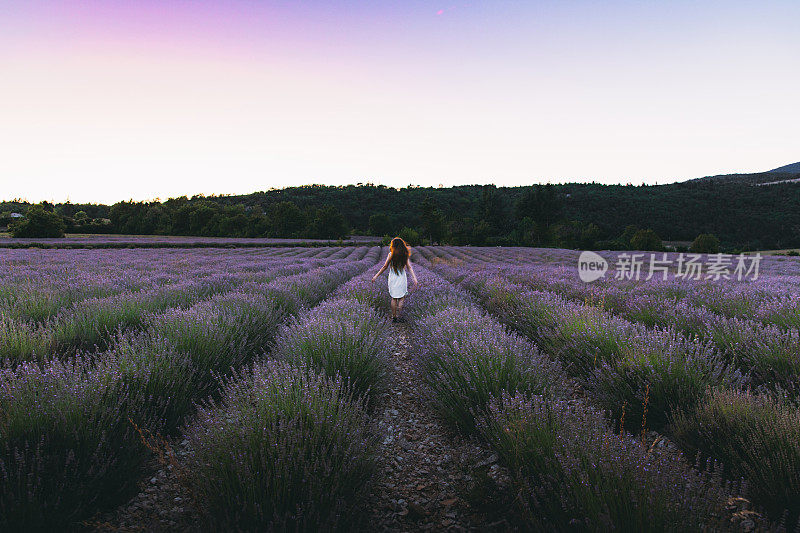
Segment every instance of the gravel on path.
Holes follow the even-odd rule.
[[[475,471],[484,472],[495,484],[504,485],[508,478],[497,463],[497,456],[477,443],[462,437],[445,427],[432,408],[409,349],[409,337],[412,333],[407,325],[395,324],[393,328],[393,348],[389,358],[393,365],[390,386],[378,403],[384,410],[377,414],[377,423],[384,436],[379,451],[381,462],[378,478],[373,485],[371,528],[381,531],[505,531],[511,528],[503,518],[485,516],[475,508],[484,502],[488,507],[494,502],[480,500],[481,496],[475,494]]]

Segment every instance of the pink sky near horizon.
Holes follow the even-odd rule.
[[[800,160],[799,106],[796,102],[800,38],[794,28],[800,9],[794,2],[672,2],[668,4],[632,2],[244,2],[92,1],[12,3],[0,16],[0,199],[108,201],[198,194],[233,194],[308,183],[344,184],[368,181],[392,186],[485,183],[505,185],[569,181],[662,183],[720,173],[760,171]]]

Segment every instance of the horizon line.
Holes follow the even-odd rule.
[[[492,182],[484,183],[463,183],[446,185],[416,185],[412,183],[399,187],[371,181],[362,181],[344,184],[320,183],[310,183],[299,185],[290,185],[283,187],[273,187],[245,192],[215,192],[209,193],[201,192],[180,194],[163,198],[159,196],[144,198],[135,198],[131,197],[112,201],[93,200],[85,201],[73,201],[69,196],[62,200],[46,199],[34,201],[24,197],[17,197],[10,199],[0,199],[0,202],[13,202],[33,204],[47,202],[55,205],[66,204],[111,205],[122,202],[135,202],[146,203],[157,202],[162,203],[170,200],[182,198],[192,199],[199,198],[211,198],[244,196],[275,191],[312,187],[331,187],[335,188],[356,187],[382,187],[390,189],[401,190],[418,188],[425,189],[449,189],[461,187],[481,187],[492,185],[498,188],[512,189],[537,185],[588,185],[638,187],[654,187],[679,184],[694,180],[718,177],[767,174],[775,171],[773,170],[754,172],[736,172],[725,174],[711,174],[703,176],[660,183],[656,179],[652,184],[645,181],[637,183],[632,181],[608,183],[600,181],[596,177],[589,181],[547,180],[519,185],[500,185]]]

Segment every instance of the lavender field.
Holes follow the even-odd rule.
[[[157,235],[78,234],[69,234],[60,238],[11,238],[8,234],[0,233],[0,248],[27,248],[31,247],[54,248],[190,248],[240,247],[318,246],[344,244],[351,245],[371,245],[381,242],[379,237],[353,236],[340,243],[333,239],[295,238],[282,238],[208,237]]]
[[[800,520],[800,262],[789,257],[766,256],[745,280],[705,275],[690,280],[672,268],[651,277],[616,276],[613,270],[590,284],[578,279],[578,251],[522,248],[420,247],[411,255],[421,282],[407,298],[404,325],[389,322],[386,279],[370,282],[388,250],[368,245],[343,247],[229,249],[5,250],[0,260],[0,531],[120,530],[175,531],[459,530],[528,531],[799,531]],[[702,257],[706,269],[719,258]]]

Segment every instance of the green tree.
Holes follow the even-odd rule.
[[[583,226],[580,238],[580,248],[586,250],[595,248],[601,234],[599,227],[593,223],[590,223]]]
[[[318,210],[312,225],[312,232],[315,237],[325,239],[341,239],[346,237],[349,231],[347,224],[344,218],[333,205],[327,205]]]
[[[64,237],[65,223],[62,217],[51,210],[46,208],[46,203],[36,205],[29,207],[24,218],[11,224],[9,230],[14,238],[30,238],[34,237],[45,238],[57,238]]]
[[[627,225],[619,239],[624,248],[628,248],[632,247],[632,240],[635,235],[640,231],[638,227],[634,225]]]
[[[432,242],[440,242],[444,236],[446,230],[445,226],[446,222],[444,217],[440,210],[438,210],[429,195],[421,204],[422,216],[423,234]]]
[[[11,217],[11,211],[2,211],[4,212],[0,212],[0,227],[2,227],[7,226],[13,222],[14,222],[14,218]]]
[[[536,185],[526,190],[516,204],[516,214],[518,219],[530,218],[540,226],[548,226],[556,222],[561,216],[563,209],[563,201],[551,183],[546,185]]]
[[[298,206],[293,201],[283,201],[269,206],[268,216],[274,237],[295,237],[300,235],[305,229],[305,216]]]
[[[216,205],[206,201],[202,201],[198,203],[191,204],[193,208],[189,216],[189,230],[191,235],[213,235],[212,227],[211,223],[219,208]]]
[[[526,246],[536,246],[539,242],[538,226],[536,223],[531,217],[526,216],[520,220],[517,227],[519,244]]]
[[[695,239],[688,250],[693,253],[704,253],[711,254],[718,253],[720,248],[720,240],[713,234],[700,234]]]
[[[473,219],[469,217],[457,218],[448,222],[448,234],[453,245],[463,245],[472,243],[472,235],[474,223]]]
[[[481,246],[486,244],[488,238],[491,232],[491,228],[489,224],[486,220],[480,220],[472,227],[471,238],[471,243]]]
[[[147,233],[145,234],[167,234],[171,233],[169,214],[162,204],[153,201],[150,205],[144,215],[143,228]]]
[[[186,235],[190,234],[190,218],[192,211],[191,205],[187,203],[176,203],[170,208],[172,209],[171,222],[172,234],[177,235]],[[114,218],[112,216],[112,222],[116,228],[120,227],[114,222]]]
[[[399,237],[402,239],[410,246],[417,246],[420,242],[420,238],[419,233],[415,230],[409,227],[405,227],[400,230]]]
[[[663,250],[663,244],[661,238],[651,229],[637,231],[633,236],[630,241],[632,249],[636,250],[657,251]]]
[[[224,212],[220,214],[220,218],[216,230],[218,236],[241,237],[247,237],[249,219],[242,206],[238,205],[225,208]]]
[[[486,237],[494,236],[506,233],[509,229],[509,219],[505,195],[499,191],[495,185],[486,185],[482,187],[479,203],[479,212],[480,218],[486,223],[485,230]],[[481,233],[485,231],[482,228]]]
[[[390,219],[386,213],[380,212],[371,215],[369,219],[369,231],[371,235],[378,236],[383,236],[388,234],[392,234],[392,227]]]
[[[269,220],[263,213],[255,213],[249,217],[247,225],[247,237],[255,238],[256,237],[264,237],[268,235],[270,230],[269,224]]]

